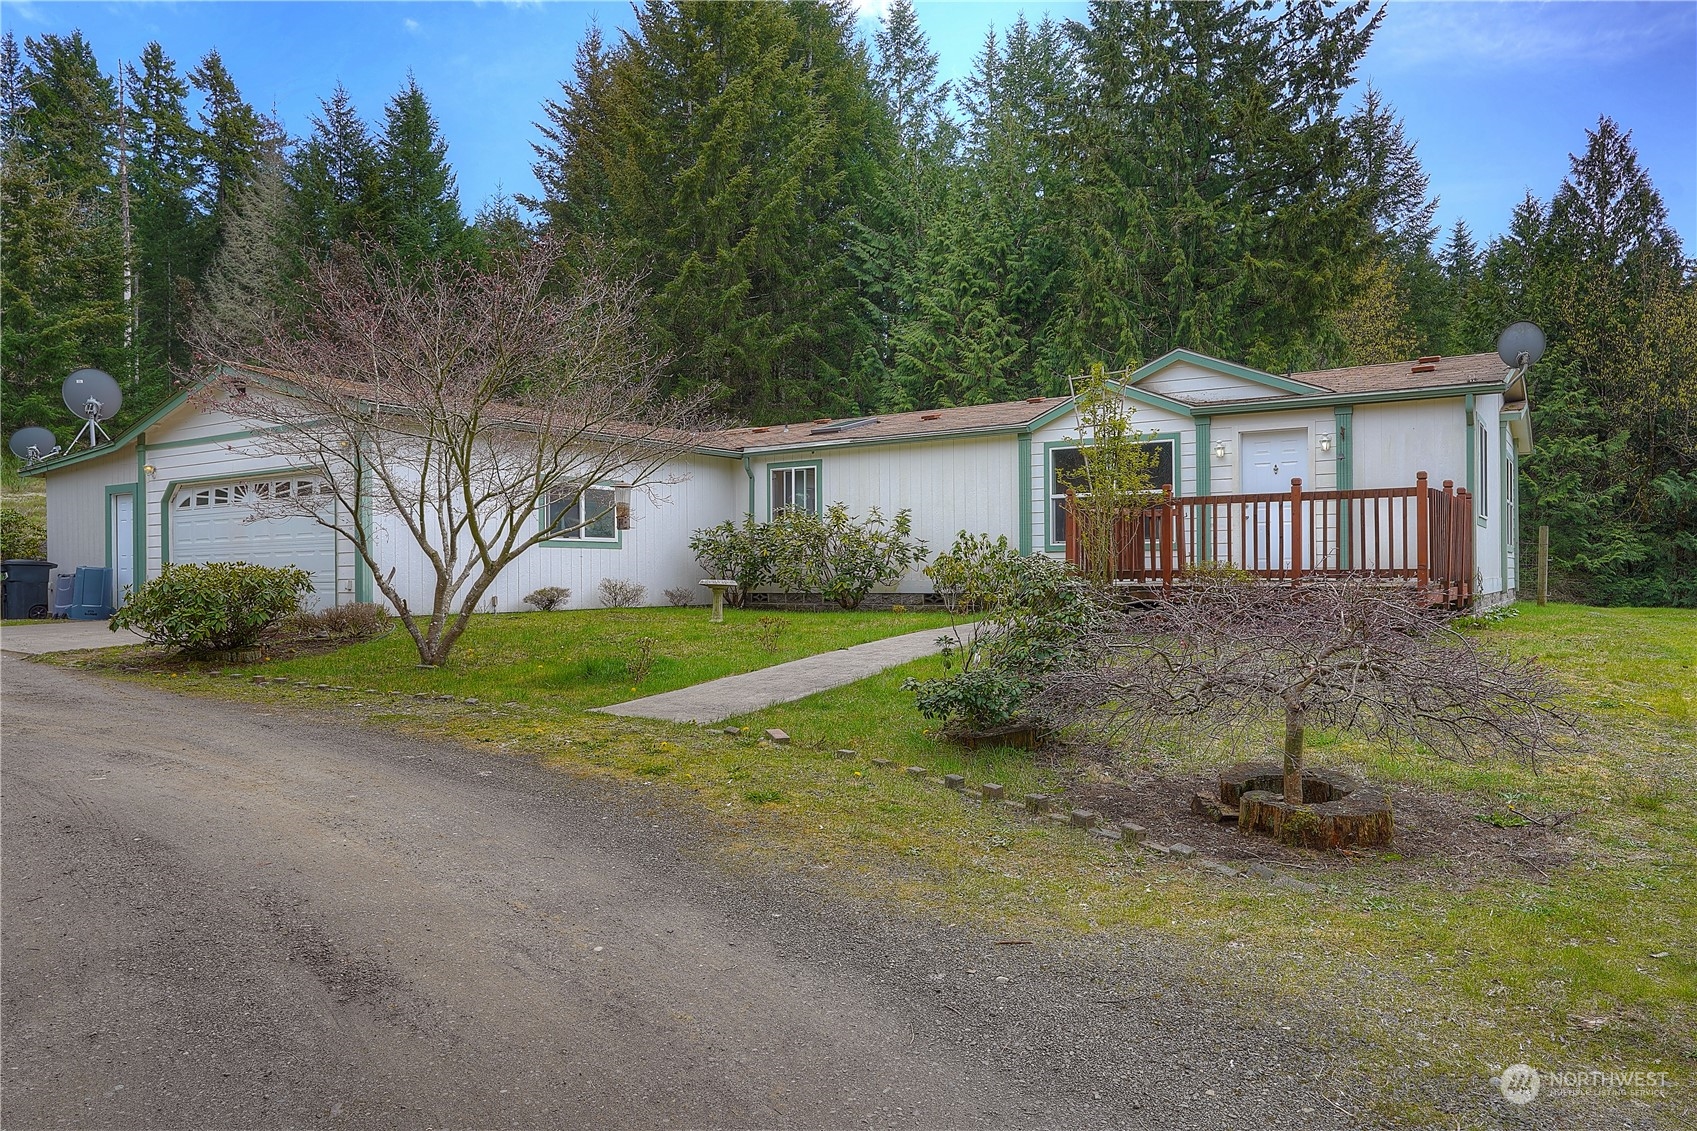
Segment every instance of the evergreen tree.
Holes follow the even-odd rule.
[[[920,259],[915,315],[896,335],[894,386],[903,402],[930,405],[986,403],[1062,386],[1067,366],[1044,351],[1056,298],[1067,282],[1064,187],[1074,174],[1066,146],[1065,118],[1070,64],[1062,28],[1046,19],[1034,28],[1019,18],[999,43],[991,31],[960,91],[965,114],[964,161]]]
[[[853,11],[846,3],[779,5],[752,3],[667,3],[651,0],[637,13],[637,29],[604,59],[580,55],[577,80],[550,110],[547,143],[539,147],[539,172],[549,197],[543,210],[551,230],[584,219],[583,228],[604,234],[620,268],[645,272],[652,292],[646,315],[673,361],[665,379],[668,390],[715,389],[723,406],[756,418],[858,410],[872,398],[856,362],[872,335],[849,249],[866,200],[876,188],[875,130],[880,110],[870,92],[865,54],[853,41]],[[582,256],[602,254],[587,244]]]
[[[392,98],[386,109],[386,126],[381,142],[375,187],[381,201],[384,242],[392,248],[401,263],[415,266],[427,260],[463,256],[470,250],[465,222],[461,213],[454,176],[446,161],[447,146],[422,92],[410,74],[405,87]]]
[[[1552,200],[1522,294],[1553,343],[1532,400],[1540,443],[1526,466],[1526,514],[1531,525],[1550,524],[1553,567],[1588,596],[1612,602],[1697,604],[1697,586],[1690,573],[1697,556],[1689,499],[1697,452],[1680,441],[1684,408],[1694,399],[1690,370],[1681,370],[1680,317],[1692,285],[1680,241],[1667,223],[1666,208],[1638,159],[1629,134],[1605,116],[1588,136],[1586,151],[1570,158],[1570,172]]]
[[[321,113],[312,119],[313,131],[300,150],[291,170],[297,213],[296,224],[306,252],[325,252],[340,243],[355,243],[382,235],[384,207],[379,180],[380,152],[365,123],[359,116],[346,89],[339,83],[329,99],[321,101]]]
[[[950,189],[951,163],[960,132],[947,112],[950,84],[937,80],[937,55],[931,51],[909,0],[898,0],[887,11],[874,40],[873,84],[881,97],[886,114],[888,160],[881,162],[878,188],[869,201],[857,239],[864,295],[874,312],[877,340],[862,366],[876,376],[879,407],[889,410],[914,407],[912,397],[894,377],[895,343],[905,334],[904,325],[916,316],[920,299],[920,261]]]
[[[1397,331],[1380,336],[1381,349],[1369,351],[1375,359],[1387,361],[1423,353],[1440,353],[1450,334],[1449,321],[1455,298],[1431,249],[1438,230],[1433,220],[1439,201],[1429,193],[1430,181],[1417,156],[1415,144],[1407,139],[1403,123],[1380,93],[1369,83],[1355,112],[1345,122],[1351,149],[1351,179],[1377,235],[1378,255],[1356,278],[1362,292],[1357,301],[1383,307],[1381,298],[1368,294],[1379,286],[1380,263],[1389,266],[1401,320]],[[1362,364],[1370,360],[1366,354],[1349,354],[1347,360]],[[1404,351],[1395,357],[1383,355],[1386,347]]]
[[[231,196],[253,180],[266,153],[282,141],[281,128],[261,116],[244,100],[216,49],[204,55],[188,78],[203,100],[199,115],[204,170],[200,211],[209,216],[214,233],[222,229]]]
[[[26,40],[20,61],[15,42],[0,60],[7,74],[6,139],[0,158],[0,202],[5,218],[5,237],[0,242],[0,370],[4,376],[4,430],[24,424],[64,424],[58,389],[66,374],[81,366],[95,366],[121,376],[130,370],[124,343],[127,315],[122,293],[123,253],[116,203],[115,147],[118,114],[115,85],[102,73],[85,38],[77,33]]]
[[[1073,136],[1082,161],[1073,202],[1079,270],[1059,340],[1073,370],[1099,358],[1114,368],[1180,345],[1277,369],[1316,361],[1313,337],[1324,316],[1347,298],[1370,251],[1371,230],[1348,175],[1349,147],[1337,105],[1382,15],[1369,16],[1367,4],[1292,3],[1271,11],[1255,3],[1125,5],[1095,0],[1087,25],[1074,25],[1080,92]]]
[[[193,315],[195,341],[223,343],[230,356],[249,357],[262,340],[268,319],[279,312],[294,309],[294,284],[299,266],[292,234],[295,217],[286,179],[286,166],[280,150],[273,146],[261,159],[249,182],[234,189],[227,201],[221,243],[207,271]]]
[[[151,403],[170,389],[169,368],[188,362],[185,340],[187,297],[204,268],[206,231],[195,210],[195,196],[202,180],[201,138],[190,122],[184,104],[188,87],[158,43],[150,43],[143,53],[141,71],[127,66],[129,93],[134,106],[128,117],[128,155],[137,278],[138,368],[142,380],[141,403]]]

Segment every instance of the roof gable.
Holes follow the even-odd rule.
[[[1289,377],[1282,377],[1184,349],[1175,349],[1135,370],[1124,379],[1126,384],[1188,404],[1214,403],[1238,400],[1262,400],[1273,397],[1325,392],[1321,387]]]

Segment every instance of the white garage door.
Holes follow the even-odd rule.
[[[311,479],[292,477],[183,488],[172,499],[170,514],[170,560],[176,563],[246,562],[275,567],[294,565],[311,573],[314,589],[302,603],[318,609],[336,604],[336,565],[334,533],[306,516],[257,517],[267,509],[293,505],[294,500],[317,498],[320,486]],[[335,506],[326,493],[324,506]]]

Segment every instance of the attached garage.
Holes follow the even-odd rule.
[[[290,476],[179,487],[167,503],[169,518],[169,561],[177,563],[245,562],[272,567],[297,566],[312,575],[313,593],[302,602],[316,609],[335,605],[337,576],[334,532],[305,516],[266,517],[266,511],[324,494],[324,506],[335,506],[329,495],[311,478]]]

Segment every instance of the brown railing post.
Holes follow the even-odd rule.
[[[1458,542],[1457,555],[1452,565],[1457,574],[1460,604],[1464,606],[1471,604],[1475,556],[1475,538],[1474,501],[1471,491],[1463,487],[1458,493],[1458,501],[1461,533]]]
[[[1302,502],[1302,480],[1294,477],[1291,481],[1290,504],[1291,508],[1290,523],[1290,575],[1293,585],[1299,581],[1302,575],[1302,555],[1303,533]]]
[[[1175,527],[1171,484],[1163,485],[1163,497],[1161,507],[1160,538],[1160,564],[1163,592],[1170,592],[1173,578],[1173,561],[1176,548],[1174,539]]]
[[[1444,558],[1440,576],[1436,579],[1441,580],[1446,600],[1452,600],[1455,583],[1456,515],[1454,485],[1452,480],[1444,480],[1443,486],[1444,543],[1443,548]]]
[[[1431,506],[1427,472],[1421,470],[1417,473],[1416,494],[1416,578],[1418,590],[1424,592],[1430,584],[1430,556]]]

